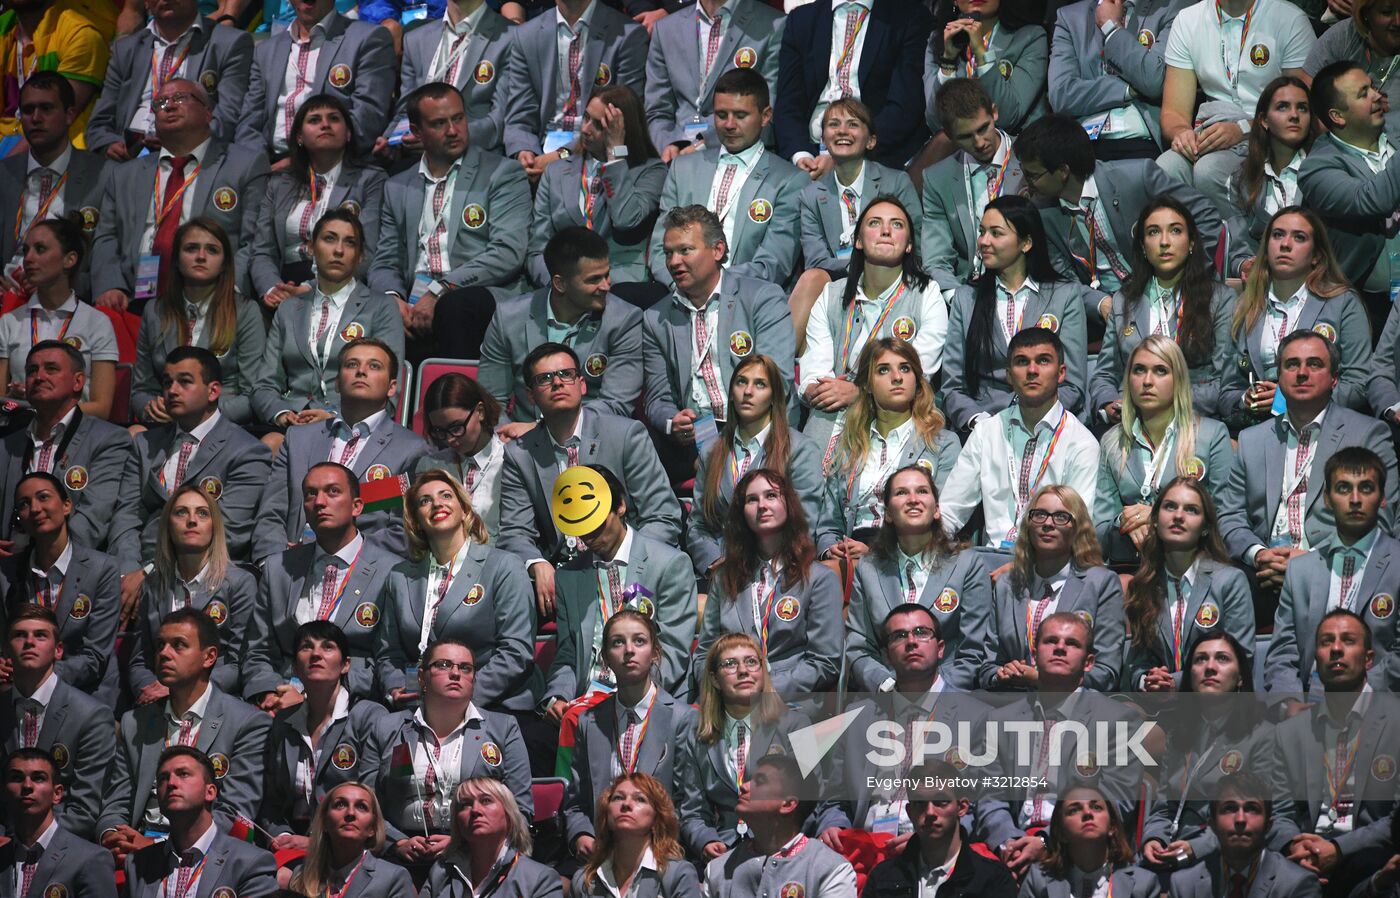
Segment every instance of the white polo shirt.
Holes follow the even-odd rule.
[[[1286,0],[1256,0],[1248,16],[1248,29],[1241,38],[1244,25],[1243,19],[1233,19],[1217,9],[1217,0],[1203,0],[1179,12],[1169,35],[1165,55],[1167,66],[1194,71],[1199,87],[1210,100],[1226,100],[1238,103],[1247,115],[1252,115],[1263,87],[1288,69],[1301,69],[1317,38],[1305,14]],[[1227,73],[1227,68],[1237,74],[1232,80]]]

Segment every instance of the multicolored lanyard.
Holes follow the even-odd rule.
[[[658,697],[654,691],[639,732],[638,732],[630,759],[623,753],[622,744],[623,733],[619,732],[616,737],[616,748],[620,762],[626,774],[630,775],[635,772],[644,738],[652,720],[652,710]]]
[[[207,859],[207,854],[201,857],[199,864],[194,869],[183,889],[179,889],[175,898],[185,898],[191,889],[195,887],[198,882]],[[170,894],[169,881],[169,875],[162,882],[162,893],[168,898]],[[179,866],[170,875],[178,877]]]
[[[158,231],[161,222],[174,210],[180,207],[183,195],[194,181],[201,169],[202,165],[196,165],[195,169],[186,177],[173,196],[163,205],[160,201],[160,167],[157,163],[153,201],[156,209],[156,216],[155,227]]]
[[[37,309],[31,309],[30,315],[31,331],[31,347],[36,345],[40,342],[38,334]],[[59,332],[55,339],[58,341],[63,341],[65,335],[76,315],[76,311],[65,319]]]
[[[858,299],[853,298],[847,315],[843,339],[840,354],[840,368],[837,376],[844,376],[849,370],[849,357],[852,350],[852,337],[860,303]],[[886,302],[869,333],[868,338],[877,335],[882,324],[906,289],[906,283],[901,279],[895,291]]]
[[[754,605],[753,609],[758,625],[761,647],[766,658],[768,646],[769,622],[774,601],[779,585],[779,575],[773,571],[774,582],[763,602],[758,601],[758,588],[753,589]],[[759,587],[760,583],[756,582],[754,587]],[[758,610],[762,607],[761,616]]]
[[[585,225],[590,230],[594,230],[594,211],[596,204],[596,197],[592,190],[587,173],[587,162],[585,161],[581,166],[580,179],[584,202]]]
[[[22,228],[25,203],[22,198],[17,208],[14,232],[17,245],[27,241],[27,235],[37,224],[45,220],[48,211],[55,200],[60,194],[68,176],[68,172],[66,170],[49,193],[41,199],[41,203],[28,228]],[[24,237],[21,241],[22,230]]]
[[[1248,34],[1251,26],[1254,2],[1246,14],[1234,65],[1231,65],[1226,54],[1226,48],[1223,29],[1225,21],[1225,17],[1221,5],[1221,0],[1216,0],[1215,7],[1217,22],[1220,32],[1219,50],[1223,67],[1232,90],[1236,89],[1238,82],[1240,61],[1243,56]]]
[[[976,78],[976,66],[974,53],[970,41],[965,53],[965,73],[968,78]],[[992,38],[998,23],[994,23],[992,28],[988,30],[984,36],[980,39],[984,50],[984,56],[989,51]]]
[[[1358,726],[1356,736],[1350,741],[1350,745],[1344,761],[1340,757],[1342,744],[1341,733],[1334,749],[1332,762],[1324,764],[1328,787],[1331,795],[1331,805],[1332,809],[1338,809],[1340,796],[1350,775],[1354,765],[1361,734],[1361,727]]]
[[[352,560],[344,575],[339,581],[335,595],[325,616],[321,620],[333,620],[349,580],[353,574],[354,569],[363,550],[363,543]],[[325,604],[323,596],[321,604],[323,608]]]
[[[364,850],[360,858],[342,886],[339,890],[332,892],[328,884],[326,888],[326,898],[345,898],[355,877],[360,869],[369,853]]]
[[[152,78],[151,101],[153,109],[160,89],[172,80],[187,56],[193,42],[192,38],[169,69],[169,73],[165,78],[160,78],[160,67],[158,63],[159,51],[153,49],[151,66],[152,70]]]
[[[1052,437],[1036,474],[1030,485],[1026,496],[1017,495],[1017,483],[1014,477],[1011,482],[1012,491],[1016,501],[1016,513],[1013,525],[1019,522],[1024,505],[1029,501],[1029,496],[1034,494],[1047,471],[1054,451],[1066,425],[1067,416],[1067,410],[1062,412],[1061,418],[1053,432]],[[1010,454],[1009,471],[1017,471],[1017,462],[1014,451],[1011,451],[1010,428],[1010,423],[1008,418],[1007,431],[1007,443]]]
[[[850,37],[846,39],[845,44],[836,64],[836,71],[839,73],[846,63],[847,59],[851,53],[865,23],[869,12],[865,7],[860,7],[855,27],[850,29]],[[852,14],[848,10],[847,15]]]

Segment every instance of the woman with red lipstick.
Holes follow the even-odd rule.
[[[1232,353],[1237,364],[1227,365],[1219,409],[1220,417],[1238,416],[1253,424],[1273,416],[1278,378],[1278,346],[1282,337],[1296,330],[1312,330],[1338,345],[1342,371],[1333,395],[1334,402],[1359,411],[1367,411],[1366,390],[1372,347],[1371,329],[1365,305],[1348,283],[1335,257],[1324,225],[1315,212],[1301,206],[1287,206],[1274,213],[1266,226],[1260,247],[1235,308],[1231,326]]]
[[[1126,371],[1121,378],[1121,419],[1101,440],[1093,522],[1109,564],[1134,565],[1151,529],[1151,511],[1161,486],[1175,477],[1193,477],[1206,483],[1212,491],[1224,488],[1234,456],[1227,428],[1216,420],[1200,416],[1194,405],[1186,358],[1176,342],[1167,336],[1154,334],[1141,341],[1130,355]]]
[[[1307,85],[1299,78],[1285,75],[1271,81],[1260,94],[1248,139],[1248,149],[1244,163],[1232,186],[1233,203],[1247,218],[1251,240],[1260,240],[1269,217],[1283,207],[1300,204],[1299,171],[1316,135],[1311,114]]]
[[[413,898],[415,893],[411,876],[406,869],[378,857],[385,840],[385,828],[379,804],[371,786],[357,782],[344,782],[332,789],[318,808],[310,829],[305,862],[288,887],[290,891],[308,898]]]
[[[939,122],[935,113],[938,91],[947,82],[958,77],[976,78],[998,109],[1000,126],[1012,135],[1047,109],[1045,96],[1049,58],[1049,43],[1045,30],[1036,23],[1013,29],[999,19],[1001,0],[954,0],[957,14],[929,44],[925,66],[928,88],[926,116],[930,130],[937,136],[946,123]]]
[[[1161,891],[1156,875],[1132,864],[1134,853],[1118,806],[1095,785],[1082,782],[1072,784],[1062,793],[1052,812],[1044,858],[1029,868],[1020,890],[1020,898],[1063,898],[1067,896],[1117,896],[1121,898],[1157,898]]]
[[[1256,627],[1251,588],[1245,573],[1230,563],[1221,540],[1215,505],[1209,488],[1193,477],[1177,477],[1164,486],[1152,506],[1150,529],[1142,545],[1141,562],[1126,591],[1125,614],[1129,636],[1121,689],[1168,693],[1179,689],[1189,656],[1183,651],[1204,634],[1228,633],[1242,645],[1251,646]]]
[[[563,895],[559,873],[530,857],[533,845],[528,824],[509,788],[493,777],[473,777],[462,782],[455,792],[452,805],[451,842],[430,870],[419,898],[451,898],[464,895],[481,896],[496,895],[514,898],[555,898]],[[460,888],[463,883],[469,887],[465,892]]]
[[[573,877],[570,894],[576,898],[612,898],[617,895],[656,898],[699,898],[701,891],[695,868],[684,860],[678,839],[679,824],[668,790],[655,778],[639,773],[618,776],[600,796],[597,807],[598,839],[586,863]]]

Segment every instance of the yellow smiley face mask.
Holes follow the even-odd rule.
[[[555,481],[551,499],[551,513],[556,528],[566,536],[581,537],[593,533],[603,525],[613,506],[612,493],[607,483],[599,472],[588,466],[578,465],[566,469]]]

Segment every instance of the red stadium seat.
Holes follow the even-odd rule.
[[[398,392],[393,407],[397,410],[396,415],[398,422],[401,426],[407,426],[410,412],[410,399],[412,392],[414,373],[413,367],[406,361],[401,361],[398,379]]]
[[[130,365],[136,361],[136,348],[140,325],[141,317],[133,313],[106,308],[97,308],[111,320],[116,338],[120,362]]]
[[[537,636],[535,642],[534,662],[537,668],[543,673],[547,673],[556,655],[558,646],[556,636]]]
[[[563,856],[565,850],[562,805],[566,795],[567,781],[561,778],[533,778],[531,791],[534,805],[534,821],[531,827],[531,832],[534,842],[533,856],[535,860],[548,864]]]
[[[444,358],[429,358],[419,364],[411,413],[411,430],[426,437],[426,416],[423,406],[424,400],[428,387],[437,379],[446,373],[457,372],[476,380],[479,361]]]
[[[534,778],[532,782],[532,794],[534,805],[534,818],[537,824],[560,816],[568,782],[561,778],[550,777],[548,778]]]
[[[132,423],[131,406],[131,399],[133,376],[133,364],[126,362],[121,362],[116,366],[115,375],[115,383],[112,406],[108,418],[110,422],[124,427]]]

